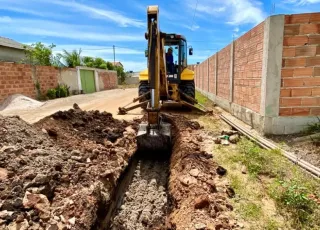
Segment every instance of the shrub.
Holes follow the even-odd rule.
[[[55,99],[56,97],[56,89],[49,89],[47,92],[47,97],[50,99]]]
[[[66,97],[70,95],[70,90],[69,92],[70,87],[65,84],[58,84],[58,85],[55,90],[56,90],[56,97],[59,98]]]

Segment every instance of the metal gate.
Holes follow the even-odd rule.
[[[96,92],[95,81],[94,71],[92,70],[85,70],[81,69],[80,72],[80,76],[82,89],[84,93],[91,93]]]

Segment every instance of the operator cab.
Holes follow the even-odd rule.
[[[184,36],[175,34],[167,34],[165,35],[164,44],[166,65],[167,75],[167,79],[171,82],[175,82],[179,83],[180,81],[180,76],[182,72],[187,66],[187,51],[188,49],[186,40]],[[193,50],[190,46],[189,51],[189,55],[193,55]]]

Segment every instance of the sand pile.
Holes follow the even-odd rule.
[[[39,107],[45,104],[45,102],[41,102],[28,97],[21,94],[14,94],[5,99],[1,104],[0,102],[0,111],[7,110],[26,109],[34,108]]]

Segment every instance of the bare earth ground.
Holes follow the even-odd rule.
[[[118,89],[87,95],[82,95],[51,101],[39,108],[22,111],[2,111],[2,115],[13,115],[22,114],[22,118],[33,125],[15,117],[0,117],[0,229],[78,229],[99,229],[102,213],[106,213],[111,196],[115,191],[120,175],[128,165],[129,160],[136,151],[135,137],[140,119],[131,120],[135,117],[144,118],[139,109],[132,115],[116,115],[118,107],[129,103],[138,94],[136,89]],[[242,224],[243,219],[233,213],[237,205],[238,195],[233,188],[236,184],[226,178],[231,172],[223,173],[224,166],[217,163],[222,154],[226,155],[234,149],[235,145],[226,146],[224,154],[212,150],[220,146],[213,143],[213,138],[221,135],[221,130],[231,128],[219,119],[217,114],[206,116],[175,114],[169,112],[163,117],[173,125],[174,144],[169,166],[169,177],[166,178],[165,168],[151,163],[136,168],[135,175],[127,192],[123,203],[113,223],[116,229],[152,229],[199,230],[228,229],[255,229],[255,222]],[[272,201],[266,200],[266,196],[258,194],[258,201],[264,198],[264,205],[273,219],[282,217],[275,209]],[[258,189],[252,186],[249,193],[253,193]],[[78,103],[81,109],[76,106],[72,109],[73,103]],[[244,200],[249,196],[246,194],[241,194]],[[266,227],[261,229],[277,229]]]
[[[116,89],[104,91],[99,92],[90,94],[82,95],[77,95],[65,98],[61,98],[53,100],[48,101],[40,107],[36,108],[31,108],[22,110],[20,109],[16,109],[4,110],[0,111],[0,115],[6,116],[19,115],[21,118],[29,123],[34,123],[45,117],[50,115],[57,111],[62,110],[67,110],[71,108],[75,102],[85,111],[93,110],[97,110],[102,112],[107,111],[113,114],[114,118],[130,120],[136,117],[141,117],[141,109],[137,109],[130,111],[130,113],[126,115],[117,115],[118,107],[124,106],[132,101],[138,94],[137,88],[129,88],[127,89]]]
[[[98,220],[98,211],[110,198],[110,194],[114,188],[117,179],[125,167],[129,159],[136,151],[135,136],[136,122],[116,121],[109,112],[100,113],[97,111],[85,112],[78,109],[69,109],[71,110],[56,113],[43,119],[33,126],[16,117],[0,117],[0,179],[1,183],[0,190],[0,229],[64,229],[68,226],[72,229],[90,229]]]
[[[317,143],[310,138],[308,138],[304,141],[296,142],[293,139],[303,137],[309,135],[307,134],[301,133],[299,134],[292,135],[274,136],[268,136],[268,139],[269,138],[280,145],[285,150],[296,154],[298,158],[300,158],[318,167],[320,167],[320,149],[319,140],[317,140]],[[320,136],[320,132],[319,135],[317,136]]]
[[[25,111],[2,111],[6,116],[19,114],[32,125],[17,117],[0,117],[0,184],[0,229],[96,229],[107,210],[108,204],[115,189],[120,175],[128,165],[128,161],[136,151],[135,137],[140,120],[128,121],[115,119],[109,111],[116,113],[118,107],[130,102],[136,93],[136,89],[121,91],[117,90],[90,95],[81,95],[48,102],[47,104],[37,109],[33,108]],[[223,176],[218,175],[217,170],[219,166],[212,159],[212,155],[199,143],[204,142],[200,125],[196,122],[192,122],[180,115],[168,115],[164,117],[174,126],[174,145],[169,167],[169,179],[166,172],[151,164],[137,168],[136,175],[125,198],[129,203],[124,203],[124,207],[114,221],[115,226],[121,222],[120,217],[130,215],[134,219],[123,229],[150,229],[150,225],[160,228],[165,225],[167,229],[230,229],[236,227],[236,222],[229,217],[232,207],[228,200],[233,196],[228,192],[230,188],[225,185]],[[130,203],[130,194],[136,199],[139,194],[143,198],[150,198],[152,205],[147,199],[142,199],[142,207],[137,203]],[[137,210],[141,219],[138,223],[130,207]],[[157,195],[164,192],[164,186],[167,194],[161,199]],[[158,216],[147,214],[150,207]],[[155,172],[146,175],[146,167]],[[80,100],[80,108],[76,105],[71,107]],[[149,184],[142,182],[145,177]],[[87,108],[84,112],[81,107]],[[147,197],[147,191],[151,191]]]

